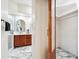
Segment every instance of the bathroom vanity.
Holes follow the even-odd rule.
[[[26,34],[22,35],[21,34],[19,35],[14,35],[14,48],[19,47],[25,46],[32,45],[32,34],[28,34],[24,35]]]

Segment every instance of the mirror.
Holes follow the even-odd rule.
[[[16,21],[16,28],[17,30],[16,31],[20,33],[26,32],[25,31],[25,25],[26,25],[24,21],[23,20],[20,20]]]
[[[32,32],[33,34],[32,29],[33,22],[32,17],[32,0],[8,0],[8,21],[6,20],[10,25],[10,31],[8,31],[8,59],[32,59]]]

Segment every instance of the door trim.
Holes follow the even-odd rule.
[[[48,59],[51,59],[52,57],[52,0],[48,0]]]
[[[56,0],[54,0],[54,8],[55,6],[54,11],[54,29],[52,29],[52,0],[48,0],[48,59],[56,59]],[[52,48],[52,30],[54,30],[54,48]]]

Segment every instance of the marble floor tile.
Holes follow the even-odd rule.
[[[10,49],[8,53],[8,59],[32,59],[32,47],[30,46],[24,46],[26,47],[21,47],[13,49]],[[76,57],[71,54],[67,53],[67,52],[59,48],[57,48],[56,51],[56,59],[76,59]]]
[[[32,47],[30,46],[24,46],[26,47],[21,47],[13,49],[10,49],[8,53],[8,59],[32,59]]]
[[[57,48],[56,51],[56,59],[77,59],[76,56],[74,56],[71,54],[59,48]]]

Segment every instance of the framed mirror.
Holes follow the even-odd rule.
[[[26,32],[25,31],[25,25],[26,25],[24,21],[23,20],[20,20],[16,21],[16,27],[17,25],[16,29],[18,29],[16,31],[20,33]]]

